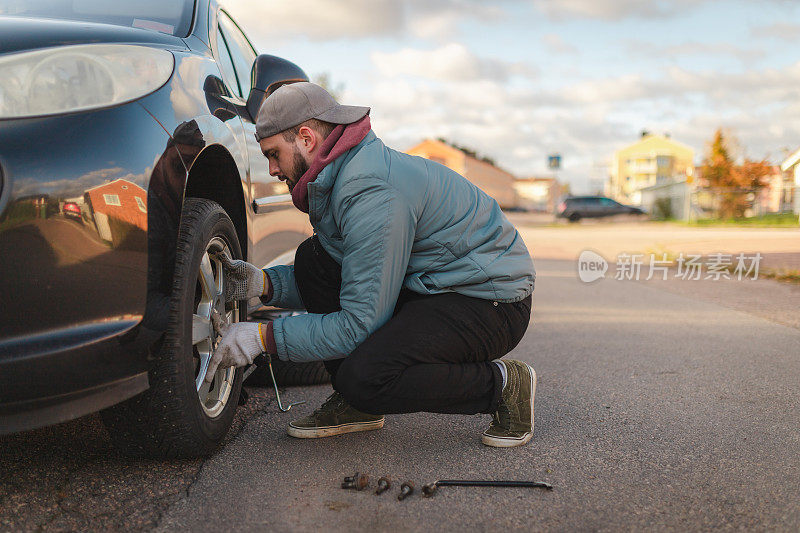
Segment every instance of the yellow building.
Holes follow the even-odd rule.
[[[514,186],[515,176],[497,167],[489,162],[476,158],[465,151],[438,140],[427,139],[405,152],[411,155],[419,156],[444,165],[465,177],[483,191],[494,198],[502,208],[507,208],[517,207],[518,201],[517,193]]]
[[[680,181],[692,176],[694,169],[694,151],[689,147],[666,136],[650,134],[644,131],[640,140],[615,152],[613,157],[608,194],[621,203],[639,205],[641,201],[640,188]]]

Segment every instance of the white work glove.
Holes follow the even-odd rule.
[[[263,295],[270,282],[266,272],[252,264],[242,260],[232,260],[223,254],[219,254],[225,275],[225,296],[226,302],[249,299],[255,297],[259,297]]]
[[[261,330],[261,323],[249,322],[243,322],[228,324],[224,323],[216,314],[212,314],[212,319],[217,330],[222,337],[215,350],[206,372],[205,381],[211,382],[218,367],[226,368],[234,366],[241,367],[251,364],[256,357],[265,351]]]

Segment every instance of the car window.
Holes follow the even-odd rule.
[[[222,31],[231,56],[238,80],[240,89],[240,95],[246,99],[249,94],[251,86],[251,73],[253,64],[256,58],[256,54],[252,46],[233,20],[223,11],[219,11],[218,23]]]
[[[216,45],[219,57],[218,62],[224,83],[228,88],[232,94],[241,97],[241,91],[239,87],[232,61],[227,45],[227,41],[218,27],[216,34]]]
[[[614,201],[608,198],[602,198],[601,197],[600,202],[603,206],[609,207],[613,207],[617,205],[618,204]]]

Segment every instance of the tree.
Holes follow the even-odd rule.
[[[330,75],[328,72],[321,72],[312,77],[312,81],[325,89],[333,96],[335,100],[340,102],[346,86],[342,83],[338,83],[334,84]]]
[[[743,217],[746,209],[751,206],[752,200],[761,188],[767,186],[767,178],[771,171],[771,166],[766,160],[756,161],[744,158],[742,164],[736,164],[731,154],[731,147],[728,139],[719,128],[715,133],[700,171],[700,175],[711,190],[717,194],[720,200],[718,217],[723,218],[736,218]]]

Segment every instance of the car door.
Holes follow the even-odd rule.
[[[250,73],[257,54],[252,46],[233,20],[224,10],[219,10],[214,24],[215,34],[213,41],[215,41],[221,70],[226,84],[241,106],[245,105],[250,89]],[[269,196],[280,191],[280,181],[269,176],[266,159],[261,153],[259,147],[254,138],[255,130],[254,117],[244,116],[242,119],[245,131],[249,164],[249,202],[264,195]]]
[[[581,199],[581,206],[580,211],[584,217],[592,218],[602,216],[601,206],[597,198],[593,197],[587,197]]]
[[[619,204],[608,198],[598,198],[597,201],[598,216],[609,216],[617,214],[619,212],[617,208],[618,208]]]
[[[267,159],[263,155],[255,138],[255,118],[245,112],[242,118],[245,134],[249,164],[246,198],[251,207],[247,210],[250,221],[250,233],[249,260],[260,267],[279,262],[286,262],[291,259],[298,244],[312,232],[306,215],[294,208],[287,186],[277,178],[269,175]],[[225,80],[243,110],[250,92],[252,67],[258,54],[237,24],[224,9],[219,9],[212,25],[217,48],[224,77],[229,77]]]
[[[630,212],[626,207],[611,199],[607,198],[601,198],[605,211],[607,215],[615,215]]]

